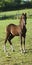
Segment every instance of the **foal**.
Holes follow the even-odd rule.
[[[12,51],[14,51],[13,47],[12,46],[11,39],[16,36],[20,36],[21,44],[21,53],[22,51],[22,36],[24,39],[24,53],[25,51],[25,43],[26,31],[26,14],[23,13],[20,19],[20,24],[18,25],[13,24],[9,24],[6,29],[6,37],[4,47],[4,52],[6,52],[6,45],[7,39],[9,41]]]

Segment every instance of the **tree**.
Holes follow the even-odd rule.
[[[20,4],[21,2],[21,0],[16,0],[14,1],[16,4]]]

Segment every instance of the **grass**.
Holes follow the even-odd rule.
[[[32,16],[31,12],[32,14],[32,9],[25,9],[23,10],[19,10],[13,11],[1,12],[0,13],[0,17],[4,16],[8,16],[12,15],[21,14],[24,12],[25,13],[26,11],[27,14],[31,14]]]
[[[10,46],[7,40],[6,48],[7,46],[8,55],[7,57],[7,53],[6,55],[3,51],[4,42],[5,36],[5,29],[8,24],[11,23],[18,25],[19,24],[19,20],[18,19],[14,20],[15,19],[11,20],[13,19],[7,19],[5,20],[0,20],[0,65],[32,65],[32,19],[27,19],[27,26],[26,24],[27,28],[26,39],[26,47],[27,53],[24,54],[24,53],[21,54],[19,50],[20,50],[20,38],[18,37],[16,37],[12,39],[12,43],[15,49],[15,52],[13,52],[10,50]]]

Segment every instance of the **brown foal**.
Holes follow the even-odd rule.
[[[25,52],[25,43],[26,31],[26,21],[27,17],[26,16],[26,12],[25,14],[23,13],[20,19],[20,21],[19,25],[11,24],[8,25],[6,29],[6,37],[4,47],[4,53],[6,50],[6,44],[7,40],[8,40],[12,49],[13,52],[14,50],[12,46],[11,39],[16,36],[20,36],[21,44],[21,53],[22,51],[22,36],[24,39],[24,47],[23,52]]]

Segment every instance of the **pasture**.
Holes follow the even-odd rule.
[[[11,40],[12,41],[12,43],[15,50],[15,52],[12,52],[10,48],[10,45],[9,42],[7,41],[6,47],[9,54],[8,54],[8,57],[7,54],[4,53],[4,51],[3,52],[4,40],[5,40],[5,30],[7,25],[7,26],[9,23],[12,23],[18,25],[19,24],[20,19],[6,19],[6,20],[0,20],[0,65],[32,65],[32,18],[29,18],[27,19],[27,24],[26,27],[27,27],[27,33],[26,33],[26,51],[27,51],[27,53],[23,53],[21,54],[21,52],[20,52],[20,37],[19,37],[18,36],[16,37]],[[26,11],[25,9],[26,12],[28,13],[29,12],[31,11],[32,12],[32,10],[29,11],[29,10]],[[0,14],[1,16],[4,15],[3,13],[5,12],[2,13],[1,11],[1,14]],[[10,11],[9,13],[6,12],[7,13],[7,17],[9,13],[11,13]],[[21,13],[25,11],[22,11],[20,12]],[[15,13],[12,13],[12,14],[15,14]],[[28,12],[27,11],[28,11]]]

